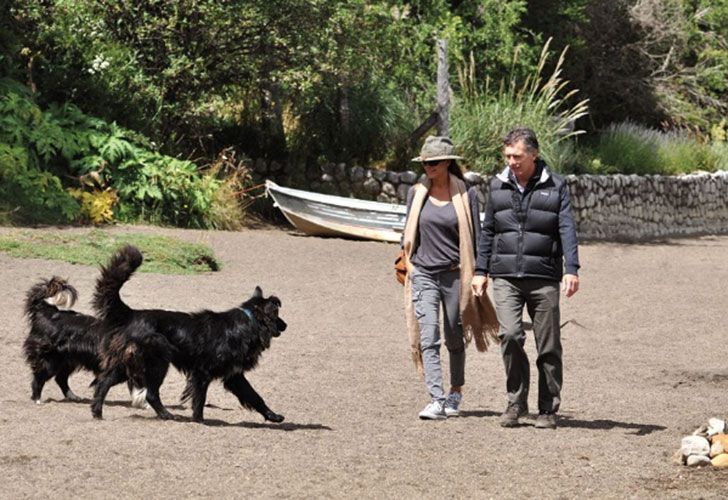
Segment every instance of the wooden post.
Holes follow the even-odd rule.
[[[448,43],[446,39],[437,39],[437,46],[438,65],[437,74],[437,105],[436,112],[438,116],[437,128],[439,136],[449,136],[449,76],[447,56],[447,45]]]
[[[449,75],[447,59],[447,40],[438,38],[437,43],[438,69],[437,74],[437,101],[435,109],[415,131],[410,134],[410,141],[413,148],[418,140],[429,130],[436,125],[438,135],[443,136],[449,136]]]

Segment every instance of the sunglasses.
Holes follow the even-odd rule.
[[[429,161],[424,161],[422,162],[424,166],[435,166],[439,164],[442,160],[431,160]]]

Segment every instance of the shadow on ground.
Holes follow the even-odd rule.
[[[582,420],[576,419],[566,416],[560,416],[558,420],[558,426],[566,428],[580,428],[600,430],[609,430],[617,428],[621,428],[629,430],[635,430],[634,434],[640,436],[651,434],[653,432],[666,430],[667,427],[658,425],[623,422],[605,419],[587,420]]]

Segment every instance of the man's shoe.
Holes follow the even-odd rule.
[[[500,425],[503,427],[513,427],[519,425],[519,418],[528,414],[528,409],[526,405],[522,405],[518,403],[509,403],[505,411],[500,418]]]
[[[554,429],[557,427],[556,414],[553,412],[541,411],[538,416],[536,420],[535,427],[542,429]]]
[[[459,416],[459,407],[462,401],[462,394],[459,392],[450,392],[444,404],[444,410],[447,417],[454,417]]]
[[[426,406],[419,414],[419,419],[432,420],[439,420],[447,418],[444,407],[443,403],[434,400]]]

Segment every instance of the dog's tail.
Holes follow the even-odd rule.
[[[143,258],[141,253],[135,246],[127,245],[113,255],[108,265],[101,268],[101,275],[97,281],[93,302],[93,307],[99,318],[113,322],[123,322],[129,314],[130,310],[122,300],[119,293],[121,288],[130,278],[137,268],[142,264]]]
[[[51,279],[38,282],[27,292],[24,311],[27,316],[31,318],[44,307],[52,307],[58,309],[70,309],[75,303],[78,297],[77,290],[65,280],[54,275]]]

